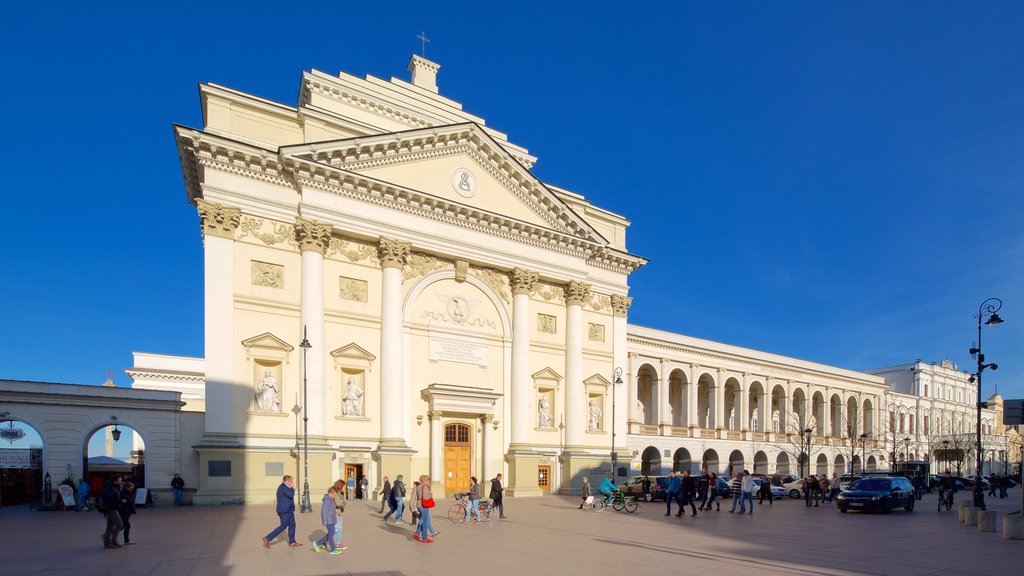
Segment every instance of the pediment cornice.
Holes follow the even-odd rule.
[[[176,141],[186,183],[186,189],[190,202],[203,197],[198,168],[209,168],[287,187],[294,187],[294,183],[286,172],[286,168],[277,151],[268,149],[175,124]]]

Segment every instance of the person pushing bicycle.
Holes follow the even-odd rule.
[[[612,503],[614,494],[620,491],[610,476],[607,476],[602,482],[599,487],[599,492],[606,497],[606,505],[611,505]]]

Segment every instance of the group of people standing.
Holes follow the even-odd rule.
[[[808,476],[803,480],[802,487],[805,499],[805,506],[809,506],[817,507],[821,501],[828,503],[833,502],[840,491],[840,485],[841,481],[837,473],[834,473],[831,481],[824,473],[819,477],[812,475]]]
[[[97,507],[104,515],[106,522],[106,527],[102,537],[104,548],[110,549],[135,544],[130,539],[131,524],[130,519],[132,515],[136,513],[135,500],[136,485],[131,480],[125,481],[122,476],[116,475],[107,480],[97,502]],[[123,531],[123,544],[118,542],[118,537]]]
[[[424,543],[433,543],[433,539],[440,532],[433,527],[431,513],[436,504],[432,494],[430,477],[422,474],[415,483],[409,495],[408,507],[412,512],[412,520],[416,525],[414,540]],[[401,524],[407,492],[403,475],[398,475],[393,485],[385,475],[381,496],[381,506],[379,512],[383,514],[385,505],[390,509],[382,518],[385,523],[395,514],[394,524]],[[493,500],[493,505],[499,512],[499,517],[504,519],[503,496],[504,489],[502,475],[498,474],[491,482],[489,497]],[[466,511],[466,521],[470,519],[471,512],[475,510],[479,519],[480,488],[476,478],[472,476],[468,494],[469,501]]]

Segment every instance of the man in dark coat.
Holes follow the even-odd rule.
[[[381,505],[379,513],[383,513],[385,505],[391,501],[391,497],[392,487],[389,478],[385,475],[383,487],[381,495]]]
[[[117,537],[123,528],[122,518],[120,512],[123,501],[122,496],[122,479],[121,475],[115,475],[106,484],[100,496],[103,513],[106,519],[106,528],[103,536],[104,548],[118,548],[122,546],[117,541]]]
[[[263,546],[269,549],[271,541],[275,538],[283,531],[287,528],[289,546],[294,547],[302,546],[301,543],[296,542],[295,538],[296,524],[294,516],[295,507],[294,502],[295,493],[293,476],[285,475],[282,482],[277,491],[276,498],[277,503],[276,510],[280,520],[280,525],[262,539]]]

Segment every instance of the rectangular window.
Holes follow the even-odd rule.
[[[929,435],[929,416],[925,415],[924,418],[923,425],[924,423],[924,429],[923,431],[926,436]]]
[[[913,434],[917,432],[915,432],[916,419],[915,415],[910,415],[909,420],[909,433]]]
[[[208,463],[208,477],[231,477],[231,460],[210,460]]]
[[[899,421],[899,431],[900,433],[904,433],[906,429],[905,426],[906,415],[904,414],[900,414]]]

